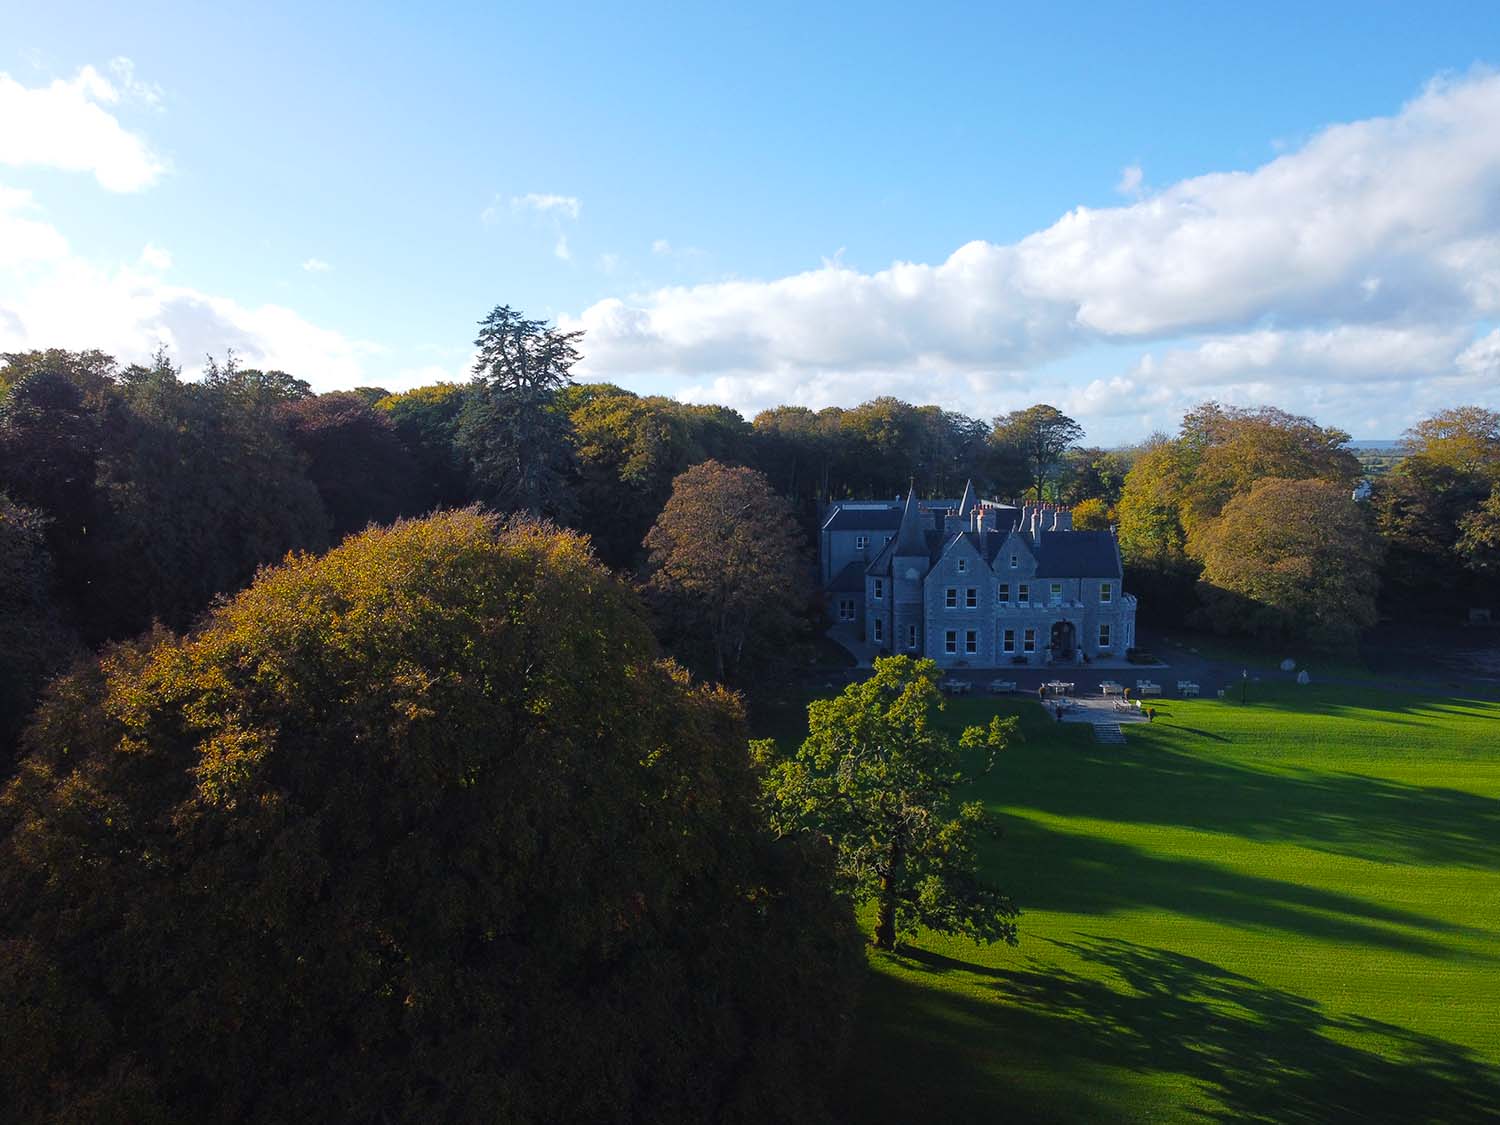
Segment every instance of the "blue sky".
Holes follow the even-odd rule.
[[[97,345],[134,360],[166,341],[190,370],[227,346],[331,389],[360,382],[398,388],[465,374],[476,319],[498,302],[585,329],[586,377],[754,410],[779,402],[850,405],[881,392],[986,416],[1044,399],[1065,407],[1106,443],[1172,427],[1184,407],[1205,397],[1285,405],[1366,437],[1392,436],[1429,410],[1462,401],[1500,405],[1500,128],[1500,20],[1490,5],[1017,5],[1006,11],[884,5],[810,11],[799,5],[688,11],[636,6],[71,5],[11,4],[0,55],[0,348]]]

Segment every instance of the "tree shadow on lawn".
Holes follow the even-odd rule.
[[[1441,959],[1455,956],[1447,937],[1492,937],[1488,930],[1454,924],[1335,891],[1239,872],[1215,863],[1145,851],[1119,841],[1063,831],[1024,818],[1006,818],[1004,841],[984,847],[983,862],[1009,894],[1026,908],[1072,914],[1106,915],[1128,910],[1168,912],[1261,932],[1279,932]]]
[[[851,1100],[870,1099],[868,1109],[849,1119],[884,1121],[903,1100],[924,1106],[923,1117],[975,1120],[1120,1119],[1142,1109],[1190,1111],[1211,1120],[1268,1123],[1381,1121],[1467,1123],[1495,1120],[1500,1111],[1500,1070],[1465,1047],[1377,1020],[1325,1012],[1317,1002],[1181,953],[1084,934],[1075,942],[1054,942],[1096,970],[1092,977],[1033,961],[1023,968],[1000,969],[974,965],[918,949],[906,949],[894,959],[919,975],[914,979],[875,972],[860,1039],[875,1049],[855,1052],[847,1084]],[[1137,1104],[1171,1095],[1170,1085],[1132,1088],[1126,1078],[1111,1086],[1110,1068],[1146,1075],[1181,1076],[1197,1084],[1217,1105],[1196,1107],[1186,1090],[1175,1108]],[[896,1040],[931,1044],[931,1071],[920,1076],[879,1057]],[[928,974],[962,977],[967,993],[922,978]]]
[[[1493,700],[1432,695],[1432,691],[1407,690],[1381,685],[1298,685],[1286,682],[1259,682],[1250,684],[1246,703],[1239,701],[1240,690],[1232,684],[1226,690],[1226,704],[1239,708],[1284,712],[1291,716],[1346,716],[1364,724],[1424,727],[1447,731],[1443,718],[1449,717],[1495,721],[1500,718],[1500,709]]]
[[[998,805],[1035,809],[1056,815],[1190,828],[1266,841],[1286,841],[1357,858],[1399,863],[1444,864],[1493,871],[1500,867],[1500,801],[1455,789],[1413,785],[1352,773],[1289,769],[1269,770],[1172,748],[1164,741],[1172,735],[1136,726],[1124,746],[1076,745],[1059,754],[1056,747],[1026,743],[1003,756],[999,767],[977,786],[977,795]]]

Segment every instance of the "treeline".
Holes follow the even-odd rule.
[[[1120,546],[1128,567],[1127,582],[1152,618],[1207,625],[1217,630],[1347,647],[1382,617],[1453,625],[1469,607],[1493,608],[1500,562],[1500,413],[1465,406],[1439,412],[1408,431],[1400,459],[1374,482],[1361,482],[1362,465],[1347,446],[1349,434],[1270,407],[1244,410],[1208,402],[1187,413],[1175,437],[1156,436],[1138,452],[1117,508]]]
[[[986,492],[1012,495],[1034,490],[1064,501],[1119,497],[1128,456],[1074,445],[1082,430],[1052,407],[1038,406],[990,422],[885,397],[851,409],[782,407],[747,421],[733,410],[570,381],[577,338],[499,307],[480,325],[478,369],[467,384],[438,384],[395,395],[375,386],[318,395],[297,376],[210,360],[203,378],[187,381],[165,353],[149,364],[123,366],[105,353],[52,350],[0,356],[0,763],[4,762],[40,685],[75,653],[138,634],[157,623],[180,633],[221,596],[244,588],[259,568],[293,551],[320,551],[372,523],[480,502],[496,510],[528,512],[585,531],[608,566],[648,579],[662,567],[650,565],[646,538],[686,469],[709,462],[754,470],[785,501],[803,541],[792,559],[778,556],[775,567],[806,572],[796,589],[730,641],[698,630],[702,609],[655,581],[664,636],[681,659],[708,676],[730,672],[779,651],[794,618],[812,621],[811,546],[822,504],[832,496],[896,496],[914,479],[929,493],[958,494],[967,478]],[[763,551],[779,540],[771,525],[788,517],[780,509],[759,523]],[[745,567],[753,570],[755,542],[746,541]],[[766,603],[752,591],[739,604]]]

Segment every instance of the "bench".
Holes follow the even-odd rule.
[[[1105,680],[1100,683],[1100,690],[1103,695],[1107,697],[1113,695],[1123,695],[1124,690],[1124,686],[1118,682]]]
[[[1162,691],[1160,684],[1147,680],[1138,680],[1136,683],[1136,691],[1139,696],[1155,695],[1159,696]]]
[[[973,685],[971,681],[955,679],[944,679],[939,684],[940,690],[951,695],[967,694],[972,691]]]
[[[1017,691],[1017,683],[1013,681],[1002,680],[996,679],[989,682],[988,689],[991,693],[1000,694],[1013,693]]]

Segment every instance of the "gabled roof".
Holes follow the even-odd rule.
[[[1026,536],[1009,528],[1003,528],[991,536],[986,551],[986,559],[993,565],[995,560],[1004,550],[1007,543],[1014,536],[1019,550],[1023,550],[1035,559],[1036,551]]]
[[[1043,531],[1036,537],[1037,577],[1092,578],[1120,578],[1122,574],[1120,560],[1113,534],[1107,531]]]

